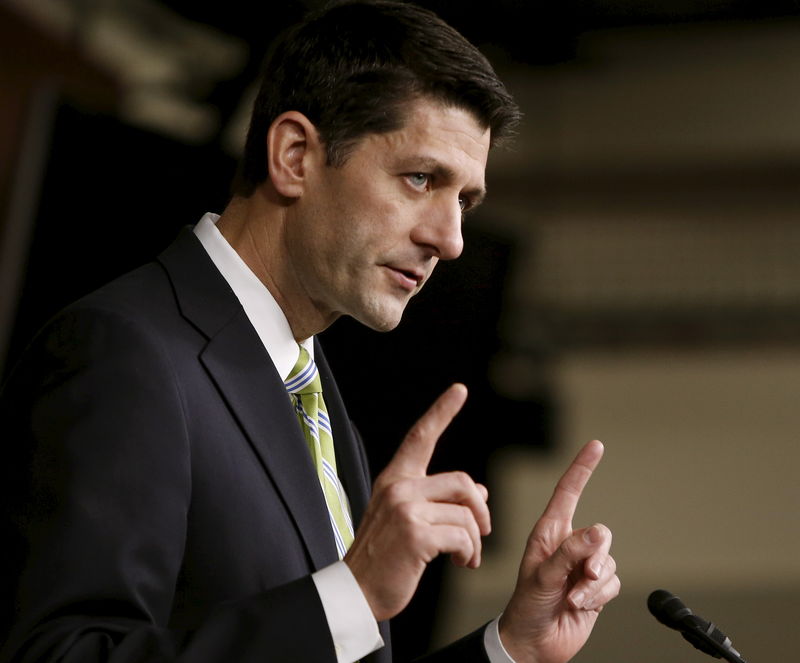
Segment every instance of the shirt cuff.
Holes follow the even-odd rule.
[[[359,585],[346,563],[340,561],[311,574],[323,606],[334,645],[338,663],[352,663],[383,646],[384,642],[380,635],[377,623]]]
[[[515,663],[504,647],[500,639],[499,632],[499,623],[500,615],[491,622],[485,627],[483,642],[490,663]]]

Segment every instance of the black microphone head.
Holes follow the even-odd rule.
[[[698,649],[717,658],[724,658],[742,663],[746,663],[732,646],[730,639],[713,624],[692,613],[678,597],[663,589],[653,591],[649,596],[647,603],[649,610],[658,621],[667,626],[680,632],[685,639]]]
[[[663,589],[653,591],[649,596],[647,603],[649,610],[658,621],[671,628],[680,630],[681,621],[692,614],[691,610],[687,608],[679,598],[673,594]]]

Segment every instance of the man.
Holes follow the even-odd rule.
[[[11,461],[4,478],[13,579],[3,598],[12,626],[2,656],[4,661],[391,661],[386,621],[406,607],[429,560],[444,552],[462,566],[479,566],[482,537],[491,529],[486,490],[461,472],[427,476],[427,465],[438,437],[465,401],[466,388],[456,384],[444,393],[412,429],[370,492],[365,456],[315,336],[344,314],[378,330],[391,330],[440,259],[454,259],[461,253],[461,216],[481,201],[489,145],[506,134],[518,115],[510,97],[478,51],[433,15],[409,4],[343,3],[310,17],[280,40],[268,63],[253,116],[237,194],[219,218],[209,214],[152,262],[68,307],[38,336],[6,387],[1,415]],[[501,618],[430,658],[443,661],[566,661],[583,645],[601,608],[619,591],[608,530],[600,524],[573,533],[571,521],[580,493],[603,452],[594,441],[584,448],[564,476],[530,538],[512,598]]]

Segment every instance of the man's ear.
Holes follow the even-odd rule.
[[[296,111],[287,111],[278,116],[271,125],[267,137],[267,153],[269,178],[278,193],[288,198],[297,198],[302,194],[306,184],[307,169],[312,161],[319,158],[322,147],[317,130],[304,114]]]

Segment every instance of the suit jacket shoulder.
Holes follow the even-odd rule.
[[[186,232],[156,261],[109,284],[57,315],[37,338],[6,386],[0,408],[9,462],[4,467],[4,529],[15,555],[2,598],[4,622],[14,624],[2,660],[127,661],[169,660],[216,661],[335,661],[324,614],[309,574],[336,559],[323,499],[301,434],[280,379],[236,299],[190,230]],[[361,509],[366,500],[366,472],[341,399],[333,396],[352,498]]]

